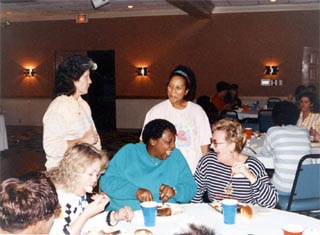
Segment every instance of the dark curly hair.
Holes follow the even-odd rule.
[[[275,124],[279,126],[286,125],[296,125],[297,122],[300,114],[299,108],[294,104],[292,102],[286,101],[283,101],[276,103],[272,111],[272,119]]]
[[[49,220],[58,211],[59,207],[58,196],[55,188],[50,179],[46,177],[44,173],[40,172],[32,172],[18,178],[10,178],[2,182],[0,189],[0,228],[11,233],[18,233],[24,230],[40,221]]]
[[[170,122],[166,120],[162,119],[154,119],[145,125],[142,135],[142,137],[143,143],[148,144],[150,139],[158,139],[162,137],[163,132],[167,129],[168,129],[175,135],[177,134],[176,129],[174,125]]]
[[[53,92],[55,97],[62,95],[66,95],[69,96],[74,94],[76,90],[75,86],[74,85],[74,81],[78,81],[83,74],[86,70],[94,70],[98,67],[97,66],[88,56],[78,55],[74,55],[72,56],[67,58],[59,65],[55,80],[55,85],[54,90]]]
[[[189,101],[191,101],[195,99],[196,91],[196,78],[194,73],[191,68],[188,67],[183,65],[179,65],[171,72],[167,85],[168,85],[173,76],[178,76],[182,77],[185,81],[186,89],[188,89],[189,90],[187,94],[184,96],[184,100]]]

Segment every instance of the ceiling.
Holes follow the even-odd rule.
[[[87,15],[88,19],[101,18],[142,16],[173,15],[189,14],[197,18],[207,18],[216,13],[247,12],[268,11],[310,10],[320,10],[320,0],[278,0],[275,2],[270,2],[270,0],[93,0],[99,2],[109,2],[104,5],[95,9],[92,4],[91,0],[0,0],[0,22],[7,24],[14,22],[58,20],[76,19],[78,14],[82,13]],[[209,15],[203,11],[203,4],[212,4]],[[194,10],[206,14],[201,17],[194,15]],[[182,7],[187,4],[189,5],[189,11]],[[134,7],[129,9],[127,5],[131,5]]]

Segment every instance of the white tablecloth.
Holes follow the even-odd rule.
[[[7,135],[6,128],[5,124],[4,115],[0,113],[0,151],[2,151],[8,149]]]
[[[241,110],[236,110],[236,111],[238,115],[239,120],[242,120],[246,118],[256,118],[257,120],[258,116],[258,110],[255,110],[251,109],[245,112],[243,110],[239,111]]]
[[[184,231],[189,223],[193,223],[201,225],[205,225],[215,230],[216,235],[283,235],[282,226],[285,224],[299,224],[309,231],[317,231],[313,234],[320,234],[320,220],[290,212],[273,209],[262,208],[257,206],[253,206],[253,219],[247,219],[237,215],[235,225],[227,225],[223,223],[223,215],[213,209],[208,205],[204,203],[200,204],[185,204],[181,205],[182,213],[167,217],[156,217],[156,226],[150,228],[144,227],[142,213],[141,211],[136,211],[133,219],[131,223],[123,221],[119,222],[113,229],[117,230],[118,228],[122,233],[120,234],[133,234],[135,230],[143,228],[149,229],[155,235],[169,235]],[[106,213],[102,213],[87,222],[83,230],[83,234],[90,230],[95,234],[101,229],[109,229],[105,221]]]
[[[252,137],[249,145],[248,142],[242,152],[243,153],[247,155],[257,157],[264,165],[267,169],[274,169],[274,165],[273,158],[261,156],[261,152],[265,136],[265,133],[262,133],[261,137],[257,138],[253,136]],[[311,153],[316,154],[320,154],[320,143],[312,143],[311,147]],[[255,151],[256,153],[252,152]]]

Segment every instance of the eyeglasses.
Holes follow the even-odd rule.
[[[213,148],[214,146],[215,148],[219,145],[225,144],[229,144],[227,142],[217,143],[216,141],[212,141]]]

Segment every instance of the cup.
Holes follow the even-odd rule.
[[[305,229],[301,226],[296,224],[287,224],[285,225],[284,225],[282,229],[283,229],[283,234],[286,235],[302,235],[304,230]]]
[[[253,105],[253,109],[256,110],[257,110],[257,103],[254,102]]]
[[[151,227],[155,226],[155,223],[157,211],[157,202],[153,201],[146,201],[148,202],[143,202],[140,204],[143,214],[144,221],[144,225],[147,227]]]
[[[246,138],[248,140],[252,139],[251,138],[252,132],[252,128],[245,128]]]
[[[223,199],[221,202],[223,214],[224,219],[224,223],[227,224],[233,224],[235,223],[235,219],[237,212],[237,207],[238,201],[234,199]]]
[[[244,104],[243,107],[243,111],[246,112],[247,112],[249,108],[248,104]]]

